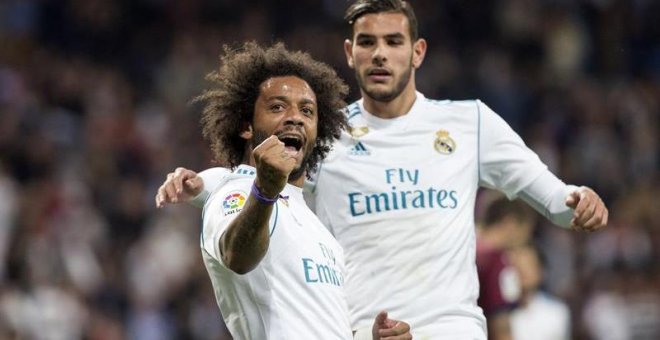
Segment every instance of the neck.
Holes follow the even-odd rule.
[[[303,187],[306,176],[304,172],[301,176],[296,179],[293,179],[289,178],[288,183],[289,184],[290,184],[297,187]]]
[[[371,98],[362,90],[361,91],[364,106],[367,111],[377,117],[384,119],[390,119],[399,117],[408,114],[416,99],[416,92],[414,82],[414,78],[411,78],[411,80],[401,94],[392,100],[387,102],[375,100]]]

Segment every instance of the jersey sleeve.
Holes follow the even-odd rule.
[[[527,186],[518,193],[519,197],[556,225],[568,228],[573,217],[574,210],[567,206],[565,203],[566,198],[574,191],[580,189],[576,186],[572,185],[567,185],[555,176],[549,170],[545,170],[534,180]]]
[[[565,198],[573,191],[578,190],[576,186],[566,184],[549,171],[546,166],[532,150],[527,147],[520,137],[510,127],[505,121],[483,103],[478,102],[480,122],[479,133],[479,167],[480,185],[503,191],[511,199],[519,197],[556,225],[569,227],[573,211],[565,205]]]
[[[232,172],[228,169],[220,167],[215,167],[213,168],[209,168],[197,174],[203,180],[204,186],[202,192],[192,199],[189,203],[195,207],[202,208],[210,195],[227,177]]]
[[[249,195],[250,189],[251,181],[241,180],[229,180],[214,192],[210,196],[205,205],[202,212],[202,224],[201,247],[216,260],[224,266],[220,250],[219,242],[222,235],[231,223],[241,212]],[[271,229],[274,224],[275,217],[271,214],[269,224]]]
[[[490,188],[501,190],[511,199],[515,198],[520,190],[524,188],[548,168],[532,150],[527,147],[523,141],[504,120],[483,103],[477,100],[479,120],[479,175],[480,185]]]

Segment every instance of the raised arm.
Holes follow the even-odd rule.
[[[253,150],[253,155],[256,163],[257,175],[250,194],[245,203],[243,209],[229,225],[219,240],[220,254],[225,265],[233,271],[239,274],[244,274],[255,268],[265,255],[268,249],[269,241],[269,227],[268,223],[273,209],[273,205],[286,184],[289,175],[295,166],[295,159],[290,157],[282,156],[286,154],[284,144],[275,137],[271,136]]]

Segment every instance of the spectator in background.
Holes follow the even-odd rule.
[[[540,290],[543,280],[544,265],[538,250],[534,245],[529,244],[509,250],[507,254],[518,275],[521,288],[521,295],[518,301],[518,306],[512,312],[510,317],[512,340],[567,340],[571,338],[571,317],[569,308],[563,301]]]
[[[505,197],[501,197],[492,200],[485,211],[483,221],[477,237],[477,252],[476,261],[479,279],[479,297],[477,303],[483,310],[487,320],[488,332],[488,338],[494,340],[511,340],[512,336],[510,318],[511,312],[517,305],[521,297],[520,278],[510,260],[507,251],[529,242],[536,220],[536,213],[519,200],[510,201]]]

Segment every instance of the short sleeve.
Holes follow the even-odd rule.
[[[194,197],[190,202],[190,204],[196,207],[203,207],[206,201],[210,195],[232,172],[228,169],[220,167],[215,167],[213,168],[209,168],[197,174],[202,180],[204,184],[204,187],[201,193]]]
[[[228,181],[219,188],[210,196],[205,205],[202,212],[202,224],[201,247],[216,260],[224,265],[221,254],[219,244],[219,240],[232,221],[240,214],[248,198],[252,179],[242,178]],[[273,228],[275,216],[271,216],[269,224]]]

